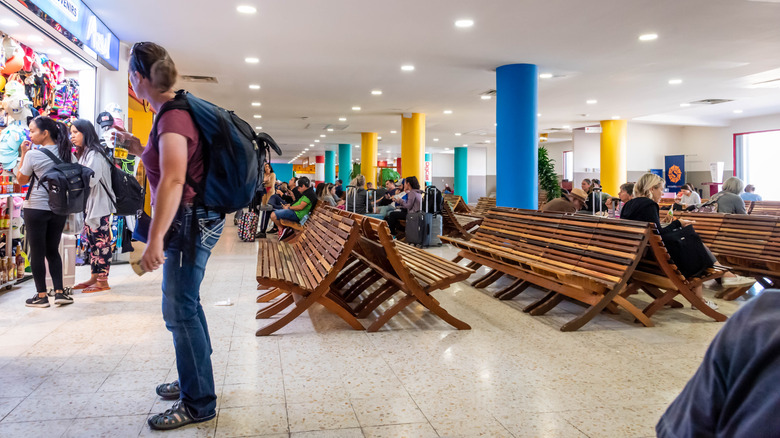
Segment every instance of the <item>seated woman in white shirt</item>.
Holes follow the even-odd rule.
[[[701,198],[697,191],[693,189],[693,187],[691,184],[685,183],[677,194],[677,201],[685,206],[695,205],[701,203]]]

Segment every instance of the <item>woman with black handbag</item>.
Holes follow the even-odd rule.
[[[621,219],[651,222],[655,224],[673,260],[685,277],[695,276],[714,265],[717,260],[703,243],[692,227],[693,222],[683,219],[675,220],[665,227],[661,226],[658,202],[663,195],[664,181],[657,175],[649,173],[642,176],[634,186],[634,198],[625,204],[621,213]],[[722,283],[727,286],[745,286],[754,284],[755,280],[727,273]],[[707,305],[713,309],[718,309],[717,304],[703,298],[702,286],[700,285],[692,290],[696,296],[704,300]]]

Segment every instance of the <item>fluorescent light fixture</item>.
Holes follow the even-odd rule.
[[[394,130],[391,130],[390,132],[391,134],[395,134],[398,132]]]
[[[241,5],[236,8],[239,13],[246,14],[253,14],[257,12],[257,10],[255,7],[248,5]]]
[[[541,117],[543,115],[541,113],[537,113],[537,117]]]
[[[433,140],[434,142],[438,142],[440,140],[438,138],[434,138]]]
[[[253,116],[255,119],[261,119],[262,117],[262,115],[257,114]]]
[[[378,136],[378,140],[381,140],[383,138],[380,136]]]
[[[571,129],[571,126],[569,125],[564,125],[563,124],[562,129]]]
[[[313,141],[316,143],[319,143],[320,141],[321,140],[317,139]]]
[[[406,72],[414,71],[415,69],[414,65],[403,65],[401,68],[402,71],[408,71]]]
[[[485,143],[491,143],[491,141],[489,140],[485,140]]]
[[[618,115],[613,115],[611,118],[614,120],[619,120],[620,118],[620,116]]]
[[[692,105],[689,103],[682,103],[681,102],[680,107],[689,107]]]
[[[259,107],[261,106],[261,102],[253,102],[252,101],[251,106],[255,107]]]
[[[492,98],[492,96],[488,95],[481,95],[481,99],[484,100],[491,100]]]
[[[257,90],[261,89],[261,86],[257,84],[251,84],[250,83],[249,88],[253,90]]]
[[[458,132],[457,132],[453,135],[457,136],[461,136],[462,134]]]
[[[347,118],[345,117],[341,117],[337,120],[344,122],[342,121],[347,121]]]
[[[373,95],[381,95],[383,94],[381,90],[372,90],[371,93]]]
[[[668,82],[669,85],[678,85],[683,83],[682,79],[670,79]]]
[[[352,109],[354,111],[360,111],[361,109],[361,107],[359,106],[353,106]]]
[[[451,110],[444,110],[443,113],[448,115],[453,113],[453,111]]]
[[[461,19],[456,21],[455,22],[455,26],[459,28],[469,28],[473,26],[474,25],[474,21],[470,19]]]
[[[245,60],[246,63],[252,64],[256,64],[260,62],[260,59],[256,57],[246,57]]]
[[[391,153],[391,151],[389,150],[385,151],[388,153]]]
[[[464,147],[467,147],[469,145],[467,144],[463,144]]]
[[[639,36],[639,40],[642,41],[652,41],[657,39],[658,37],[658,35],[654,33],[649,33],[651,34],[644,34]]]
[[[327,136],[325,134],[321,134],[320,136],[321,138],[325,138]]]
[[[332,132],[335,130],[332,128],[328,128],[327,130],[328,132]]]
[[[553,74],[551,73],[541,73],[539,76],[540,79],[548,79],[553,78]]]
[[[734,109],[733,113],[738,114],[744,113],[743,112],[743,110],[739,109],[735,110]]]
[[[586,104],[593,105],[598,103],[598,101],[594,99],[591,99],[586,101]]]
[[[449,151],[451,149],[449,148],[445,148],[446,151]]]
[[[313,147],[315,146],[315,144],[311,144],[308,146]]]
[[[303,150],[305,151],[303,152],[310,150],[307,148]]]
[[[262,130],[264,128],[261,126],[256,126],[255,128],[258,130]]]
[[[355,148],[359,148],[362,146],[358,145],[355,145]]]

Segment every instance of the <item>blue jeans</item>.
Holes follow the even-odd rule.
[[[297,223],[301,223],[295,211],[288,209],[281,209],[279,210],[275,210],[276,217],[280,220],[286,220],[291,221]]]
[[[197,419],[207,419],[216,413],[216,397],[211,358],[212,349],[206,319],[200,301],[200,287],[212,249],[216,244],[223,230],[225,219],[221,214],[198,209],[194,212],[186,207],[178,214],[181,221],[179,232],[172,238],[165,253],[166,259],[163,268],[162,293],[162,312],[166,327],[173,336],[181,394],[180,398],[188,408],[192,416]],[[192,223],[193,215],[197,218],[198,234],[193,236]],[[195,239],[194,244],[190,244],[191,239]]]

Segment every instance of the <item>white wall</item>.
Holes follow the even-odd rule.
[[[595,133],[587,133],[583,130],[573,130],[574,170],[575,173],[586,172],[585,168],[590,172],[600,167],[600,134]]]
[[[433,177],[454,177],[454,154],[433,153],[431,158],[432,174]]]
[[[97,87],[97,103],[96,114],[103,112],[107,105],[111,103],[117,103],[122,109],[125,116],[124,122],[127,123],[128,103],[128,75],[129,55],[130,47],[123,43],[121,43],[119,53],[119,65],[117,71],[109,71],[102,67],[98,68]],[[96,122],[93,116],[89,121]]]
[[[543,143],[542,145],[547,149],[549,157],[554,160],[554,165],[555,173],[562,176],[564,172],[563,163],[563,152],[573,150],[573,141],[564,141],[566,142]]]
[[[684,151],[682,138],[683,128],[679,126],[645,124],[629,122],[627,130],[627,170],[645,173],[649,169],[664,169],[666,155],[688,154]]]
[[[468,147],[468,176],[482,176],[487,175],[487,149],[483,147]]]

